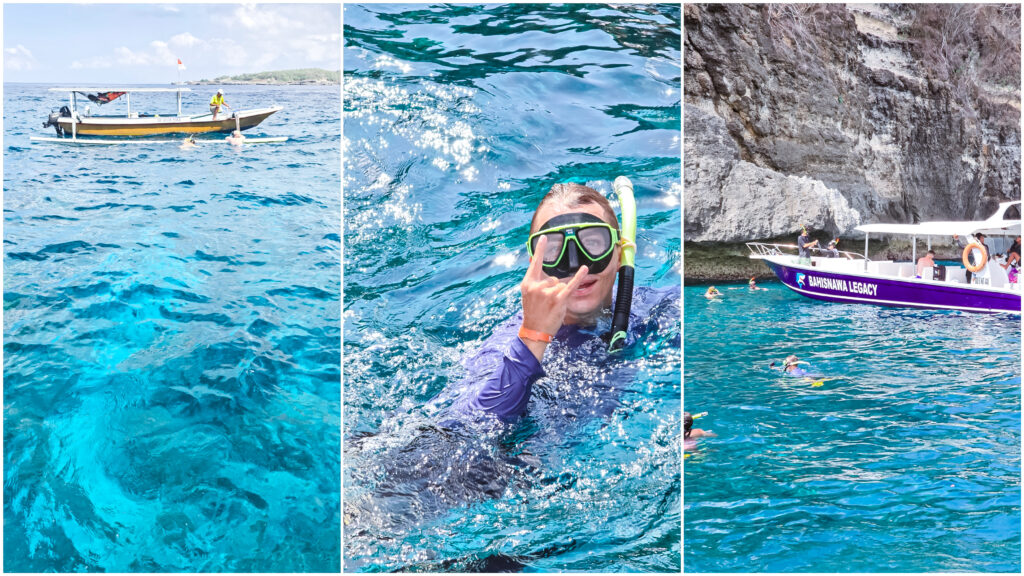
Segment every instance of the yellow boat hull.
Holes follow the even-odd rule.
[[[198,134],[216,132],[228,133],[236,129],[236,119],[231,114],[223,115],[214,120],[210,114],[191,117],[160,116],[131,118],[123,117],[82,117],[75,122],[74,133],[81,136],[148,136],[172,134]],[[242,130],[253,128],[282,107],[274,107],[260,110],[243,111],[238,113],[237,126]],[[64,117],[58,120],[60,128],[68,135],[72,134],[72,119]]]

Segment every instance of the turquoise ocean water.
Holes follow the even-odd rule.
[[[684,288],[685,356],[685,409],[691,413],[708,412],[694,427],[715,431],[717,438],[703,439],[684,461],[684,567],[693,572],[914,572],[949,571],[1021,572],[1021,322],[1019,317],[822,303],[803,298],[777,283],[767,283],[769,291],[751,293],[744,287],[719,287],[725,294],[720,302],[704,299],[705,285]],[[814,380],[788,377],[768,368],[771,362],[780,363],[790,353],[809,363]]]
[[[168,143],[96,148],[31,144],[29,135],[54,136],[40,127],[51,108],[64,103],[45,86],[6,84],[4,98],[4,571],[337,571],[340,566],[340,366],[339,92],[337,87],[228,87],[228,102],[239,109],[281,104],[286,108],[246,135],[290,136],[288,144],[231,148],[220,141],[202,140],[199,150],[183,151]],[[139,94],[132,108],[162,112],[173,109],[173,94],[160,100]],[[199,87],[185,99],[185,111],[206,109],[207,89]]]
[[[612,178],[625,174],[634,181],[639,209],[637,284],[662,288],[679,285],[680,231],[679,88],[680,6],[567,5],[345,6],[345,432],[345,566],[346,570],[525,571],[579,570],[676,571],[680,570],[680,416],[679,309],[673,305],[649,321],[648,336],[607,371],[597,367],[577,371],[569,383],[555,365],[547,384],[538,387],[527,418],[512,427],[481,433],[443,426],[426,402],[467,375],[460,362],[520,308],[518,287],[527,266],[525,244],[531,212],[552,184],[563,181],[587,182],[609,195]],[[558,393],[607,383],[616,388],[607,413]]]

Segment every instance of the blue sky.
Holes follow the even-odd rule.
[[[4,4],[3,11],[4,82],[115,84],[176,82],[179,57],[185,66],[181,80],[211,79],[221,75],[310,67],[340,69],[340,6],[336,4]]]

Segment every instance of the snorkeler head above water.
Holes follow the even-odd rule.
[[[618,223],[613,210],[605,197],[589,187],[573,183],[555,185],[542,200],[533,217],[527,246],[531,261],[520,286],[522,294],[523,320],[520,336],[538,359],[542,357],[544,348],[563,325],[594,325],[601,316],[609,312],[612,304],[612,293],[620,258]]]
[[[623,220],[621,230],[613,208],[604,196],[588,186],[571,183],[554,185],[535,210],[525,242],[531,259],[520,285],[522,311],[497,328],[466,362],[467,378],[431,400],[431,406],[440,406],[451,397],[451,405],[441,410],[459,422],[486,413],[510,422],[524,414],[531,400],[533,384],[545,376],[544,357],[547,351],[555,357],[547,366],[552,370],[548,386],[566,386],[565,391],[581,395],[575,400],[558,398],[563,414],[614,409],[615,386],[595,385],[568,376],[573,370],[600,368],[602,381],[605,367],[615,365],[613,354],[628,343],[630,334],[635,336],[654,324],[639,322],[636,334],[628,330],[634,315],[643,318],[653,314],[678,314],[679,287],[656,289],[633,286],[635,215],[632,185],[624,176],[613,181],[613,189],[618,197]],[[608,320],[612,330],[594,330]],[[566,403],[578,402],[575,408],[566,408]]]
[[[684,440],[687,441],[694,440],[693,445],[687,446],[687,450],[695,445],[695,439],[705,437],[713,437],[717,435],[710,430],[706,430],[692,427],[695,417],[688,412],[684,411]],[[706,416],[708,412],[703,412],[695,416],[697,417]]]
[[[798,359],[798,357],[794,355],[790,355],[783,361],[783,372],[790,376],[807,376],[811,374],[804,368],[800,367],[800,364],[808,365],[809,363]]]

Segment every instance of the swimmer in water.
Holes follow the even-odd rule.
[[[530,261],[520,286],[522,311],[494,332],[476,354],[464,362],[469,376],[457,389],[445,391],[427,405],[436,404],[457,396],[446,412],[463,420],[466,415],[485,413],[506,421],[514,420],[526,412],[535,382],[545,376],[544,358],[550,347],[556,346],[561,353],[584,348],[591,350],[607,349],[607,343],[600,347],[601,333],[594,329],[598,323],[610,320],[614,289],[623,244],[616,215],[607,199],[594,189],[574,182],[554,185],[541,201],[532,218],[527,244]],[[661,308],[678,301],[678,288],[658,290],[637,286],[633,291],[633,315],[644,314],[637,309],[650,303]],[[614,399],[594,397],[583,408],[603,412],[596,404],[615,406]]]
[[[442,515],[448,507],[501,497],[512,483],[531,481],[533,470],[545,466],[542,461],[503,442],[525,415],[537,415],[531,422],[544,428],[526,432],[549,439],[577,426],[586,417],[606,417],[622,406],[619,399],[623,388],[635,379],[638,371],[628,356],[609,353],[609,341],[603,337],[611,320],[616,273],[630,262],[620,264],[620,253],[629,249],[630,242],[622,240],[615,212],[603,194],[581,184],[555,184],[541,201],[523,238],[530,260],[519,285],[522,308],[496,327],[476,351],[463,360],[464,377],[453,381],[422,408],[423,415],[434,423],[399,437],[389,433],[366,435],[351,442],[353,462],[365,448],[378,469],[369,491],[346,504],[346,524],[373,531],[391,522],[408,523],[407,516],[381,511],[414,509],[419,517]],[[663,288],[635,287],[625,337],[626,348],[646,333],[679,321],[680,285]],[[678,329],[670,331],[668,345],[678,349],[681,340]],[[632,240],[632,223],[623,221],[624,232]],[[620,204],[630,205],[628,195],[620,195]],[[517,435],[514,444],[526,441],[525,436]]]
[[[812,387],[821,387],[828,381],[842,380],[842,377],[832,377],[826,378],[819,374],[815,374],[804,368],[800,367],[801,364],[810,366],[808,362],[801,361],[794,355],[789,355],[783,362],[783,364],[780,368],[786,376],[798,377],[811,384]],[[772,362],[769,367],[775,369],[776,363]]]
[[[800,361],[796,355],[789,355],[783,362],[782,369],[785,374],[791,376],[802,377],[811,375],[808,371],[800,367],[799,364],[803,364],[807,365],[808,363],[804,361]],[[771,369],[775,367],[775,361],[770,364]]]
[[[246,137],[238,130],[232,132],[231,136],[227,137],[226,140],[228,143],[234,146],[242,146]]]
[[[755,281],[755,277],[751,277],[749,280],[748,284],[748,288],[752,291],[759,291],[766,290],[768,289],[757,286]]]
[[[185,150],[193,149],[198,147],[195,136],[190,134],[181,144],[180,149]]]
[[[697,428],[692,428],[693,422],[695,418],[688,412],[684,412],[684,439],[696,439],[704,437],[712,437],[717,436],[710,430],[705,430]],[[707,413],[703,413],[696,416],[699,417],[705,415]]]
[[[704,296],[709,299],[713,299],[714,298],[723,296],[724,295],[713,286],[710,286],[706,292]]]
[[[694,417],[688,412],[684,412],[684,449],[691,449],[695,447],[697,443],[696,440],[705,437],[712,437],[717,436],[710,430],[705,430],[697,428],[692,428]]]

